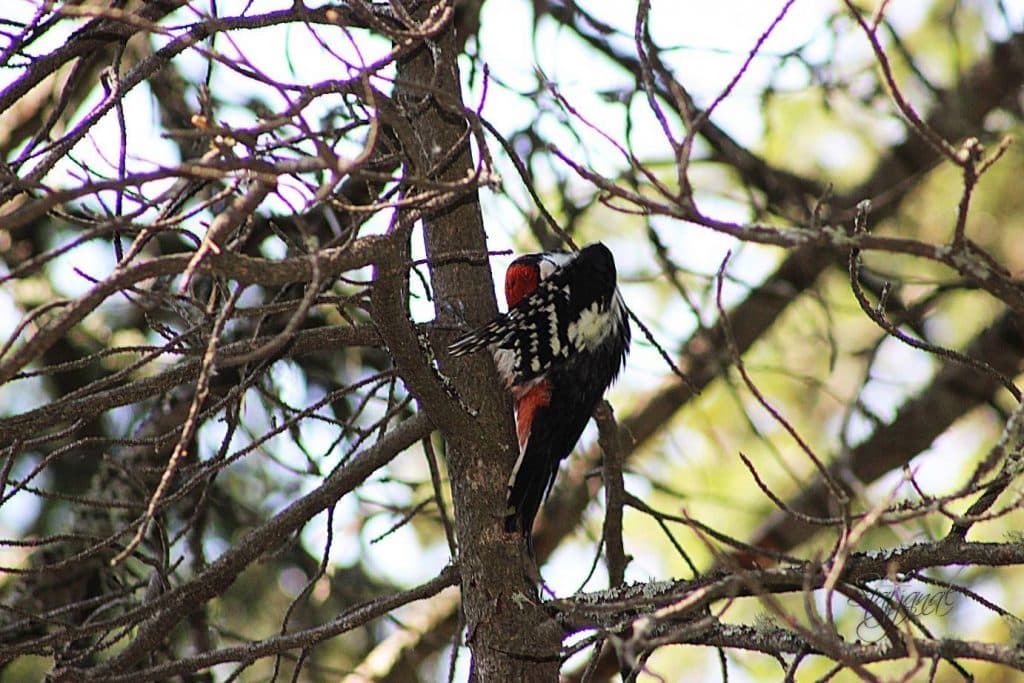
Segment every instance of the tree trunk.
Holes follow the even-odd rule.
[[[491,361],[484,353],[442,365],[442,372],[453,378],[465,403],[480,411],[474,418],[462,408],[452,408],[455,428],[446,430],[447,456],[454,501],[467,643],[472,653],[472,679],[479,681],[554,681],[558,676],[561,630],[540,606],[519,535],[504,533],[502,523],[508,474],[517,455],[509,400],[499,390],[500,385]],[[450,18],[431,45],[422,45],[399,61],[395,100],[412,131],[411,139],[402,139],[406,158],[417,167],[407,169],[406,177],[443,182],[465,182],[475,171],[470,142],[473,135],[464,113],[454,27]],[[446,305],[465,306],[466,316],[473,325],[487,320],[496,313],[492,275],[486,259],[486,244],[476,188],[422,217],[438,321],[453,319]],[[451,252],[479,252],[480,262],[453,261],[447,257]],[[442,348],[454,335],[439,333],[437,348]],[[414,16],[421,21],[428,17],[427,7]]]

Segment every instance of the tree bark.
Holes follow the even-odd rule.
[[[480,412],[474,417],[453,401],[430,407],[447,414],[436,423],[444,430],[454,504],[467,643],[472,653],[472,681],[554,681],[558,677],[561,630],[539,604],[521,537],[502,531],[507,479],[517,453],[510,407],[487,353],[472,357],[441,364],[441,371],[454,380],[464,402]],[[470,145],[472,134],[463,105],[454,26],[450,17],[439,34],[398,62],[395,101],[412,134],[401,135],[407,161],[406,178],[415,177],[418,182],[464,182],[476,172]],[[475,186],[444,205],[424,211],[422,221],[438,320],[452,320],[449,305],[464,309],[470,324],[483,323],[497,312],[491,271],[486,259],[486,240]],[[421,22],[430,15],[430,8],[408,3],[409,11]],[[480,254],[472,263],[448,258],[453,252]],[[454,334],[443,331],[436,335],[435,348],[443,348]]]

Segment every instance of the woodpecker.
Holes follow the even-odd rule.
[[[592,243],[575,253],[557,251],[523,255],[514,260],[506,272],[505,291],[508,312],[498,316],[492,322],[457,339],[448,349],[456,357],[489,347],[506,389],[513,395],[520,452],[509,481],[508,507],[510,511],[505,520],[505,531],[522,533],[530,541],[534,519],[555,478],[561,461],[571,453],[601,397],[623,368],[632,336],[625,308],[617,287],[614,257],[603,243]]]

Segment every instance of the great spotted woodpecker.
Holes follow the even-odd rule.
[[[488,324],[457,339],[448,349],[455,357],[490,347],[506,389],[513,395],[520,452],[509,481],[509,513],[505,520],[505,530],[517,531],[530,540],[532,526],[540,505],[552,485],[561,461],[571,453],[604,392],[621,371],[628,353],[631,335],[627,314],[616,285],[616,267],[610,250],[603,243],[593,243],[576,253],[552,252],[529,254],[517,258],[508,268],[504,287],[509,310]]]

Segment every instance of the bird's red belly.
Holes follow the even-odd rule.
[[[517,393],[515,404],[518,440],[521,449],[525,447],[526,440],[529,436],[533,420],[538,410],[549,405],[551,397],[551,387],[549,382],[543,381],[531,386],[519,396]]]

